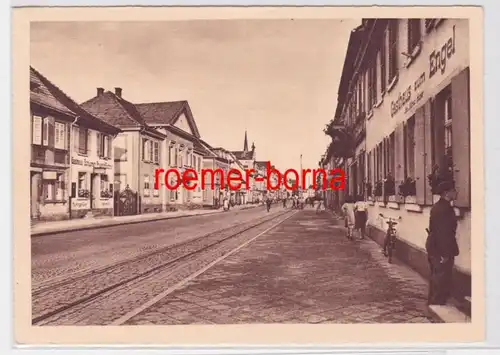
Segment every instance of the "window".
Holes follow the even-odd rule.
[[[404,127],[404,175],[405,179],[409,177],[411,178],[415,178],[415,115],[409,118]]]
[[[42,117],[38,116],[32,116],[32,144],[41,145],[42,143],[42,129],[43,121]]]
[[[388,160],[389,166],[388,173],[391,173],[394,178],[395,176],[395,170],[396,172],[395,165],[395,132],[392,132],[390,136],[388,142]]]
[[[434,105],[434,115],[432,123],[433,125],[432,129],[434,137],[433,142],[433,147],[432,158],[433,164],[442,165],[444,157],[447,156],[450,161],[452,160],[452,108],[451,87],[449,86],[437,95]]]
[[[45,180],[43,182],[43,186],[44,200],[49,201],[64,201],[66,197],[65,184],[65,177],[63,173],[57,173],[55,179]]]
[[[397,74],[398,68],[398,20],[394,19],[389,20],[388,33],[389,43],[388,54],[389,66],[388,71],[389,76],[388,80],[390,84],[393,81]]]
[[[57,149],[65,150],[66,148],[66,127],[65,123],[55,122],[55,140],[54,147]]]
[[[145,197],[149,197],[150,195],[150,184],[149,175],[145,175],[144,178],[144,190],[143,194]]]
[[[100,177],[100,197],[103,198],[109,198],[113,197],[110,184],[109,185],[109,180],[108,175],[104,174],[101,174]]]
[[[177,167],[179,162],[178,160],[179,160],[178,152],[178,148],[176,146],[174,153],[174,166]]]
[[[446,97],[444,107],[444,120],[445,140],[444,139],[445,146],[445,154],[450,157],[452,158],[452,102],[451,95]]]
[[[88,130],[82,127],[74,127],[75,138],[76,136],[77,138],[75,141],[75,147],[78,153],[86,155],[88,152]]]
[[[387,49],[386,40],[386,35],[384,34],[382,45],[380,52],[380,80],[381,98],[386,89],[387,76],[386,69],[386,47]]]
[[[48,146],[49,142],[49,123],[47,118],[46,117],[43,121],[43,125],[42,140],[44,146]]]
[[[421,39],[421,19],[409,19],[408,22],[408,54],[411,54],[415,48],[419,43]]]
[[[78,197],[83,198],[88,198],[89,196],[88,186],[87,175],[89,175],[85,172],[79,172],[78,175]]]
[[[201,171],[201,157],[198,157],[198,171]]]
[[[100,133],[98,131],[97,136],[96,144],[97,146],[97,151],[98,157],[107,159],[111,158],[111,150],[112,146],[111,141],[111,137]]]
[[[372,110],[373,106],[377,103],[377,69],[375,63],[373,63],[368,70],[367,75],[367,108],[368,112]]]
[[[157,141],[153,142],[153,161],[155,164],[159,164],[160,163],[159,142],[155,142]]]
[[[169,146],[168,159],[168,165],[169,167],[172,166],[172,150],[173,152],[172,146]]]
[[[183,167],[184,159],[183,160],[184,156],[184,152],[183,154],[182,150],[179,154],[179,167]]]

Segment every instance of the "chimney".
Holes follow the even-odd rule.
[[[116,87],[115,88],[115,95],[120,98],[122,97],[122,88]]]
[[[97,96],[101,96],[104,92],[104,88],[98,87],[97,90]]]

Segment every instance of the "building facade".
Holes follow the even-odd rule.
[[[94,215],[112,215],[114,206],[112,199],[113,187],[111,183],[113,178],[112,149],[114,137],[120,132],[118,128],[106,123],[83,109],[60,89],[32,67],[30,69],[30,98],[32,131],[31,216],[33,220],[51,220],[88,217]]]
[[[431,207],[436,200],[436,188],[440,181],[454,180],[459,195],[453,206],[459,219],[457,234],[460,255],[456,258],[455,277],[455,296],[460,299],[470,295],[470,275],[471,269],[470,246],[471,231],[469,73],[469,20],[453,19],[404,19],[382,20],[363,20],[363,24],[352,32],[340,85],[337,114],[334,120],[345,125],[354,143],[353,154],[346,154],[345,164],[348,181],[346,193],[353,195],[363,194],[370,204],[369,213],[370,235],[377,241],[382,242],[386,227],[379,214],[403,218],[398,226],[400,245],[395,249],[400,257],[424,275],[428,275],[427,258],[425,252],[426,231]],[[363,128],[366,133],[359,139]]]
[[[160,191],[154,189],[155,170],[159,168],[163,154],[162,149],[162,143],[166,136],[148,125],[134,105],[122,97],[122,88],[115,88],[115,92],[106,91],[102,88],[97,88],[97,95],[81,105],[85,109],[102,120],[121,129],[121,133],[115,138],[113,151],[114,179],[114,188],[116,192],[114,198],[116,215],[129,215],[152,212],[162,212],[163,203]]]

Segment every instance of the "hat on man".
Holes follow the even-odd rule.
[[[455,189],[455,182],[453,181],[444,181],[440,183],[439,182],[438,189],[439,193],[441,194],[452,190]]]

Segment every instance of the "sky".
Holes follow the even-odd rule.
[[[361,20],[317,19],[288,19],[283,20],[204,20],[145,22],[41,22],[31,24],[31,65],[78,102],[83,102],[96,95],[96,88],[101,87],[113,91],[115,87],[122,87],[124,99],[134,103],[187,100],[191,109],[202,138],[214,147],[223,147],[229,150],[242,150],[246,129],[250,147],[253,141],[256,147],[257,160],[270,160],[282,173],[287,169],[300,169],[300,154],[303,168],[315,169],[330,140],[323,132],[323,128],[333,117],[336,107],[337,91],[350,32]]]

